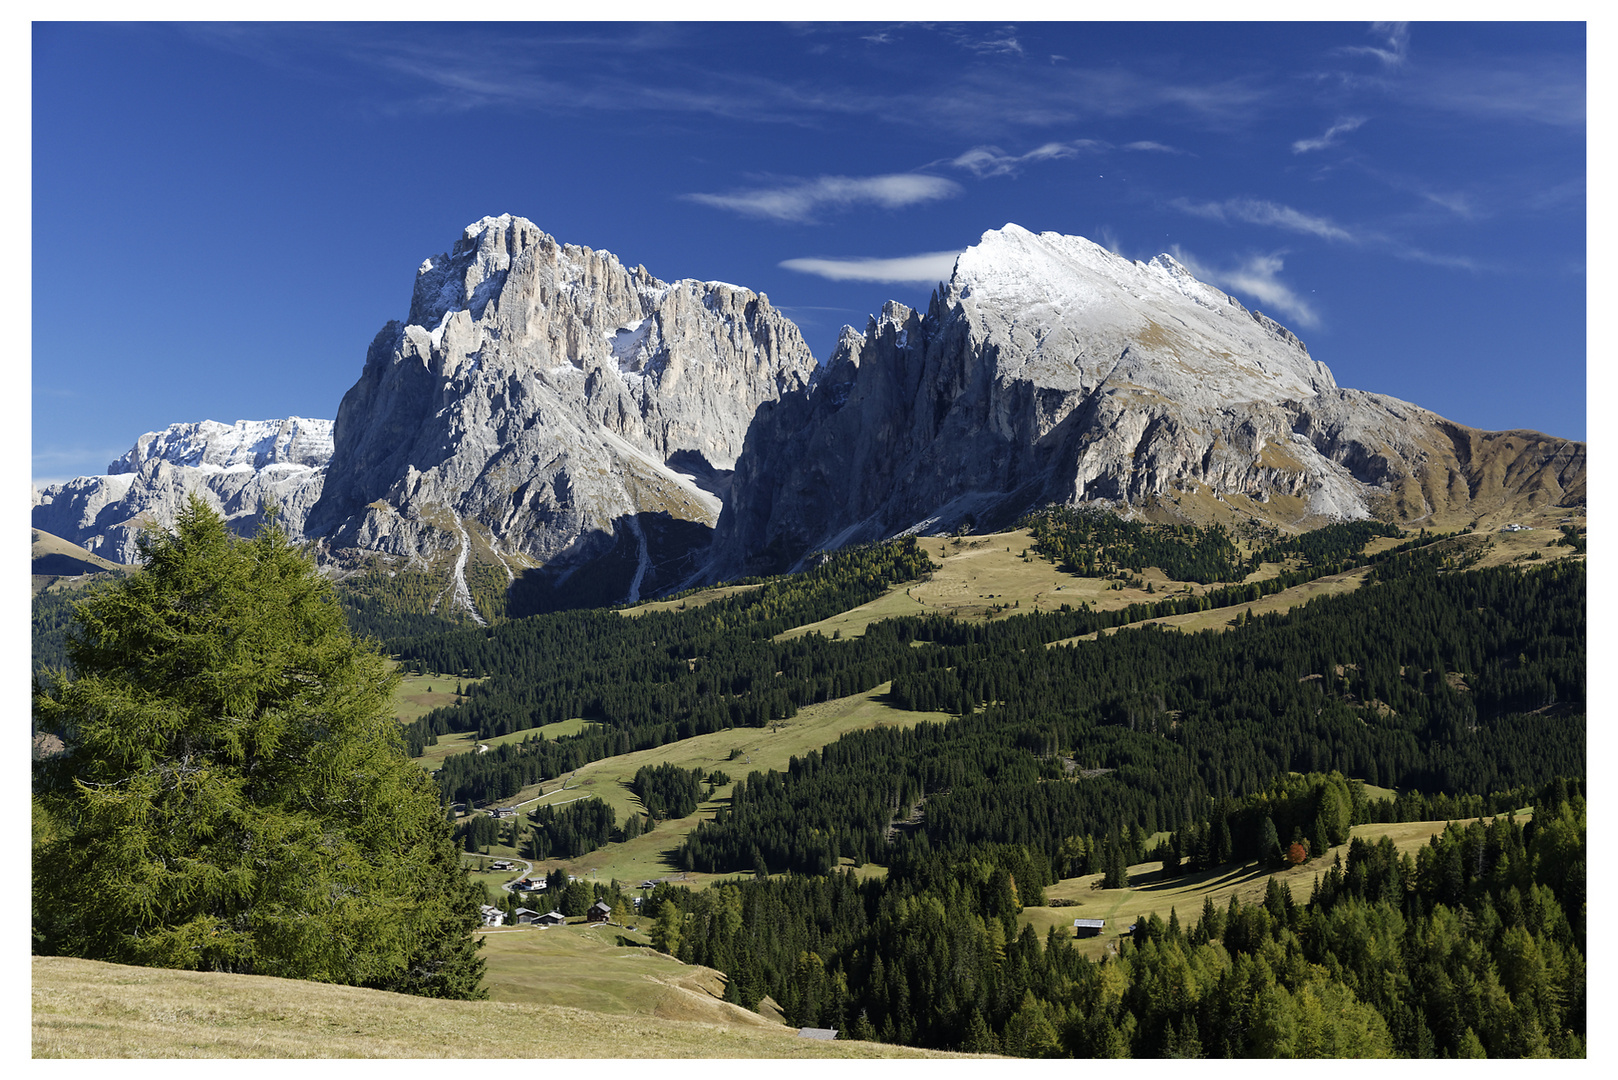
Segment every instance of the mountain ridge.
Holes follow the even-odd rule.
[[[332,421],[294,417],[275,420],[239,420],[230,425],[210,420],[176,423],[163,430],[139,435],[131,449],[109,464],[106,474],[76,478],[32,490],[31,525],[112,561],[126,564],[138,561],[138,537],[146,527],[171,525],[189,495],[196,494],[225,517],[235,531],[249,533],[258,527],[269,504],[278,507],[280,523],[294,536],[302,536],[304,518],[319,496],[332,446]]]
[[[861,335],[846,329],[814,387],[760,410],[715,539],[713,577],[787,570],[811,551],[904,533],[1007,524],[1035,506],[1057,503],[1195,521],[1184,501],[1223,504],[1226,517],[1252,516],[1290,528],[1373,517],[1417,524],[1480,497],[1554,502],[1583,492],[1584,445],[1528,432],[1514,437],[1479,432],[1392,397],[1344,388],[1287,328],[1194,278],[1169,255],[1134,263],[1082,239],[1006,226],[960,256],[951,279],[921,313],[891,301]]]
[[[709,580],[794,568],[811,552],[895,535],[1005,525],[1042,504],[1092,506],[1163,521],[1260,520],[1289,529],[1370,516],[1412,525],[1584,500],[1585,444],[1526,431],[1482,432],[1386,395],[1344,388],[1290,329],[1194,276],[1170,254],[1132,262],[1084,238],[1005,225],[966,250],[923,312],[891,301],[859,331],[846,326],[826,363],[817,364],[797,327],[758,293],[722,282],[663,281],[607,252],[561,242],[509,213],[468,224],[454,246],[418,265],[407,316],[379,330],[334,419],[180,424],[144,436],[104,474],[35,491],[33,525],[118,562],[134,562],[140,528],[167,523],[192,490],[222,510],[239,531],[251,531],[273,501],[292,536],[310,539],[337,574],[379,564],[447,574],[443,603],[473,611],[466,570],[479,563],[508,584],[512,612],[638,599]]]

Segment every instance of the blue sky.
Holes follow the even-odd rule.
[[[1392,394],[1469,425],[1585,439],[1586,285],[1585,29],[1581,23],[1018,24],[34,24],[32,35],[32,474],[38,482],[101,471],[142,433],[181,421],[334,416],[378,329],[407,312],[415,268],[484,214],[521,214],[563,241],[606,249],[664,279],[720,279],[764,292],[797,322],[822,360],[845,322],[861,327],[887,298],[921,307],[957,252],[1004,223],[1089,237],[1135,259],[1170,251],[1201,276],[1291,327],[1343,385]]]

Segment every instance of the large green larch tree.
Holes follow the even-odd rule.
[[[472,934],[479,916],[434,789],[421,768],[404,756],[389,701],[395,677],[373,645],[353,638],[330,584],[272,522],[250,540],[233,537],[218,514],[194,497],[171,532],[154,532],[142,542],[143,569],[92,594],[78,606],[79,628],[68,643],[69,670],[48,672],[35,686],[35,728],[60,734],[66,750],[35,769],[36,806],[51,822],[34,849],[35,951],[125,963],[301,978],[445,997],[479,997],[483,963]]]

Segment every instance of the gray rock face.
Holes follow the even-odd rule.
[[[32,525],[121,564],[138,561],[137,539],[144,527],[170,527],[192,492],[223,514],[232,529],[249,536],[261,523],[266,505],[280,506],[280,522],[294,539],[301,538],[305,518],[320,496],[325,466],[332,452],[333,421],[292,417],[285,420],[183,423],[139,437],[132,449],[109,465],[107,475],[80,477],[33,492]]]
[[[374,551],[411,560],[474,556],[500,562],[513,580],[518,570],[542,565],[557,585],[580,567],[605,558],[615,581],[600,596],[618,600],[667,586],[694,568],[690,553],[706,544],[754,413],[761,404],[806,388],[816,364],[796,327],[757,293],[718,282],[661,282],[640,267],[626,268],[612,254],[559,243],[526,220],[508,215],[471,224],[451,252],[426,260],[418,270],[408,320],[389,323],[372,342],[362,375],[338,408],[329,478],[306,526],[332,556]]]
[[[1415,522],[1466,500],[1536,488],[1549,500],[1583,486],[1584,446],[1520,431],[1490,445],[1519,459],[1514,480],[1489,481],[1481,458],[1461,448],[1481,435],[1406,402],[1340,387],[1289,330],[1194,277],[1167,254],[1142,264],[1121,258],[1082,238],[1030,232],[1009,224],[960,256],[951,280],[924,315],[890,302],[860,335],[849,327],[812,389],[763,408],[750,432],[715,539],[713,576],[786,570],[807,552],[914,531],[937,532],[962,524],[1002,527],[1033,506],[1054,503],[1152,510],[1163,517],[1252,516],[1291,526],[1376,516]]]

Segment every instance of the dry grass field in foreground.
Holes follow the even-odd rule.
[[[500,927],[481,932],[486,968],[485,984],[492,1000],[511,1003],[573,1007],[604,1015],[644,1015],[673,1020],[709,1022],[735,1027],[780,1028],[785,1018],[767,997],[757,1013],[724,1001],[725,977],[713,968],[685,964],[651,948],[647,934],[618,925],[586,923],[582,918],[548,929],[535,926]]]
[[[35,1058],[837,1058],[958,1056],[874,1043],[809,1040],[786,1027],[667,1019],[651,1015],[603,1014],[565,1006],[432,1000],[363,989],[265,977],[131,967],[68,958],[34,957],[32,993],[32,1051]]]

